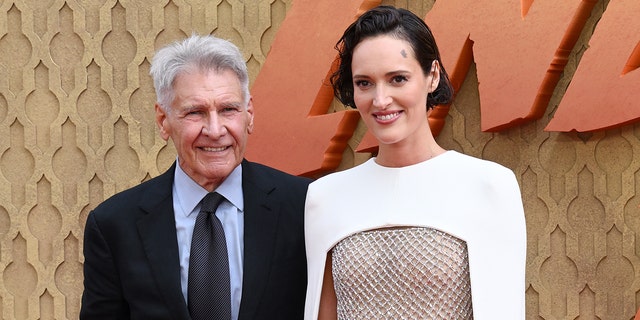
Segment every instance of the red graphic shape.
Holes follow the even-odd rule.
[[[246,156],[248,160],[256,161],[272,166],[293,174],[311,176],[332,171],[340,164],[344,150],[358,123],[359,115],[356,111],[349,111],[326,114],[333,99],[332,88],[328,84],[327,78],[337,53],[334,47],[340,36],[349,24],[353,22],[358,13],[379,4],[381,1],[327,0],[295,0],[279,30],[266,60],[252,87],[253,102],[255,109],[255,130],[250,138]]]
[[[566,63],[568,55],[576,42],[596,1],[528,1],[518,2],[507,0],[500,0],[485,2],[467,0],[463,1],[437,1],[425,20],[432,29],[440,48],[444,64],[450,73],[452,81],[457,90],[465,78],[472,60],[476,62],[479,87],[481,110],[481,130],[486,131],[496,131],[516,126],[542,117]]]
[[[622,126],[640,119],[640,70],[636,70],[640,65],[640,20],[633,17],[633,13],[640,13],[640,2],[636,0],[617,0],[609,3],[589,42],[589,47],[584,54],[567,90],[553,118],[544,131],[590,131]]]

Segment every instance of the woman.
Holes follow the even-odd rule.
[[[377,156],[357,167],[321,178],[310,185],[306,201],[305,228],[309,275],[305,319],[524,319],[526,238],[524,214],[519,188],[513,172],[498,164],[443,149],[436,142],[429,127],[427,112],[436,105],[451,103],[452,89],[432,34],[423,20],[406,10],[381,5],[366,12],[346,30],[336,47],[339,52],[339,67],[331,79],[336,97],[344,104],[357,108],[369,130],[378,139],[379,149]]]

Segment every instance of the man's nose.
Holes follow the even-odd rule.
[[[225,134],[226,130],[223,119],[219,116],[217,112],[210,112],[207,117],[202,130],[203,134],[215,138],[219,137]]]

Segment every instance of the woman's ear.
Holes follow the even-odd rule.
[[[428,92],[430,93],[434,91],[435,91],[438,86],[440,78],[440,66],[438,60],[434,60],[432,63],[431,68],[429,73],[429,77],[431,77],[429,85],[430,85]]]

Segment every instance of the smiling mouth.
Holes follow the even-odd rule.
[[[401,112],[396,112],[387,114],[379,115],[374,115],[377,120],[384,121],[390,120],[397,117],[400,113]]]
[[[226,150],[229,147],[227,146],[223,147],[202,147],[200,148],[204,151],[211,152],[218,152]]]

